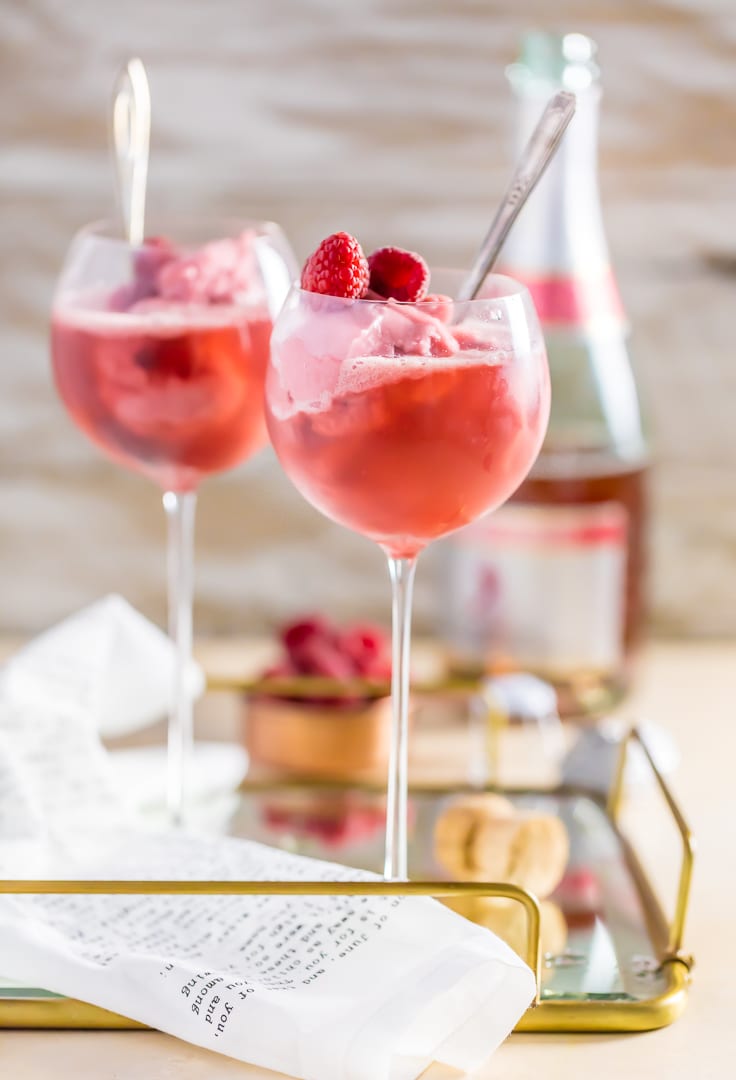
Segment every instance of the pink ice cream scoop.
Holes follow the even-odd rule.
[[[156,275],[156,292],[163,300],[182,303],[215,304],[232,303],[243,293],[252,289],[254,282],[258,280],[257,269],[253,249],[253,234],[246,231],[236,238],[219,240],[206,244],[194,254],[178,257],[163,264]]]

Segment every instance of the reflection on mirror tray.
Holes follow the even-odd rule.
[[[526,855],[515,868],[507,865],[505,879],[541,889],[543,975],[542,1000],[644,1001],[666,990],[666,977],[653,961],[657,954],[644,905],[621,841],[601,804],[588,795],[572,793],[538,793],[506,795],[462,794],[430,789],[413,791],[410,800],[410,878],[425,880],[494,880],[488,870],[500,870],[498,850],[521,836]],[[231,832],[292,851],[380,872],[382,866],[384,810],[382,794],[356,788],[345,790],[327,786],[271,785],[244,790],[231,825]],[[450,902],[455,909],[501,936],[521,955],[524,950],[525,920],[522,908],[512,901],[464,898]],[[469,809],[477,814],[479,806],[485,814],[486,848],[497,862],[486,870],[467,868],[468,849],[462,836],[448,869],[447,848],[437,847],[447,826]],[[546,863],[537,857],[546,845]]]
[[[627,848],[596,796],[569,789],[547,792],[508,792],[504,795],[448,787],[413,789],[409,803],[410,877],[415,880],[488,880],[494,870],[546,894],[541,900],[542,1002],[645,1004],[670,991],[668,964],[661,965],[663,943],[657,910],[630,861]],[[385,794],[373,788],[291,782],[251,783],[234,796],[235,807],[226,831],[290,851],[381,872],[385,818]],[[449,902],[456,910],[498,934],[523,956],[526,929],[523,909],[513,901],[484,898],[462,898]],[[0,1022],[3,1001],[54,999],[43,990],[20,988],[0,981]],[[481,815],[480,846],[466,821]],[[610,1030],[637,1030],[620,1018]],[[453,852],[448,842],[454,829],[459,839]],[[550,842],[544,860],[537,858],[544,842]],[[578,1030],[580,1025],[564,1026],[560,1030]]]

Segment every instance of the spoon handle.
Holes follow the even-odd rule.
[[[458,295],[458,301],[471,300],[476,296],[486,276],[492,267],[517,216],[551,160],[568,125],[574,114],[576,101],[574,94],[566,91],[559,91],[549,101],[522,154],[509,186],[487,233],[475,262]]]
[[[144,237],[145,203],[150,141],[151,109],[149,86],[144,66],[140,59],[134,58],[120,72],[114,85],[111,121],[111,130],[118,194],[125,234],[130,245],[140,245]]]

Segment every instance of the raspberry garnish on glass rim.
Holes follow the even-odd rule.
[[[424,259],[418,254],[394,246],[377,249],[367,260],[359,242],[347,232],[337,232],[323,240],[305,262],[301,278],[301,288],[307,291],[351,299],[382,299],[403,302],[418,302],[426,297],[429,281],[429,270]]]
[[[368,261],[370,272],[369,288],[383,298],[390,298],[402,302],[416,302],[422,300],[427,292],[430,274],[425,260],[418,254],[396,247],[385,247],[379,249],[369,256]]]
[[[308,258],[302,270],[301,285],[304,290],[340,297],[358,299],[363,297],[368,287],[369,275],[368,263],[359,242],[347,232],[337,232],[327,237]]]

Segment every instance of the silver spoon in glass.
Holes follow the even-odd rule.
[[[569,123],[574,115],[576,102],[575,95],[567,91],[559,91],[549,101],[523,152],[508,188],[493,220],[472,268],[460,289],[457,298],[458,302],[471,300],[475,297],[498,255],[515,220],[552,158]]]
[[[191,600],[187,598],[191,588],[191,565],[187,551],[193,526],[194,497],[191,493],[183,496],[167,490],[162,497],[168,523],[168,555],[169,635],[175,648],[174,681],[167,742],[167,803],[172,823],[181,824],[187,776],[193,750],[192,697],[185,673],[191,650]],[[145,209],[150,143],[151,105],[149,85],[144,65],[140,59],[132,58],[119,72],[114,85],[111,115],[111,139],[120,209],[125,238],[132,248],[143,244],[145,233]]]
[[[120,72],[114,85],[111,119],[111,132],[119,201],[126,239],[133,246],[141,245],[144,237],[145,204],[150,142],[151,106],[149,86],[144,66],[140,59],[132,58]]]

